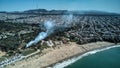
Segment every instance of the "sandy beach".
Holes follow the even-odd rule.
[[[70,58],[74,56],[80,55],[89,51],[94,50],[99,48],[100,49],[102,48],[111,46],[115,45],[114,43],[104,42],[97,42],[91,43],[80,45],[77,44],[73,42],[69,42],[71,43],[56,46],[55,48],[48,48],[43,50],[41,55],[41,53],[38,54],[23,60],[16,62],[13,64],[6,66],[6,68],[45,68],[49,66],[51,66],[56,63],[59,62],[60,62],[66,59]]]
[[[0,51],[0,57],[1,57],[7,53]]]

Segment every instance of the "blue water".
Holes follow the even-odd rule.
[[[74,63],[64,68],[120,68],[120,47],[115,47],[117,48],[112,48],[107,50],[96,53],[82,58],[83,59],[80,59]]]

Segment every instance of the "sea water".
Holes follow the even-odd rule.
[[[120,68],[120,45],[115,45],[117,46],[113,46],[101,49],[94,50],[86,53],[77,57],[74,57],[65,61],[61,63],[57,63],[54,67],[55,68]]]

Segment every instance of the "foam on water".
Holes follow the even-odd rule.
[[[120,47],[120,45],[114,45],[116,46],[112,46],[101,49],[99,49],[87,52],[77,57],[74,57],[70,59],[66,60],[61,63],[58,63],[53,66],[53,68],[63,68],[71,64],[76,62],[77,60],[81,59],[86,56],[97,53],[98,52],[99,52],[113,48],[118,47]]]

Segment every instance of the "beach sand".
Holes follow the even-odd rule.
[[[7,52],[4,52],[0,51],[0,57],[4,56],[6,53]]]
[[[93,50],[100,48],[100,49],[106,47],[110,46],[115,45],[114,43],[104,42],[97,42],[91,43],[80,45],[77,44],[73,42],[69,42],[71,43],[56,46],[55,48],[48,48],[43,50],[41,55],[41,53],[40,53],[31,57],[28,58],[14,63],[15,64],[11,64],[5,67],[8,68],[45,68],[49,66],[51,66],[58,62],[60,62],[71,57],[79,55],[87,52]]]

